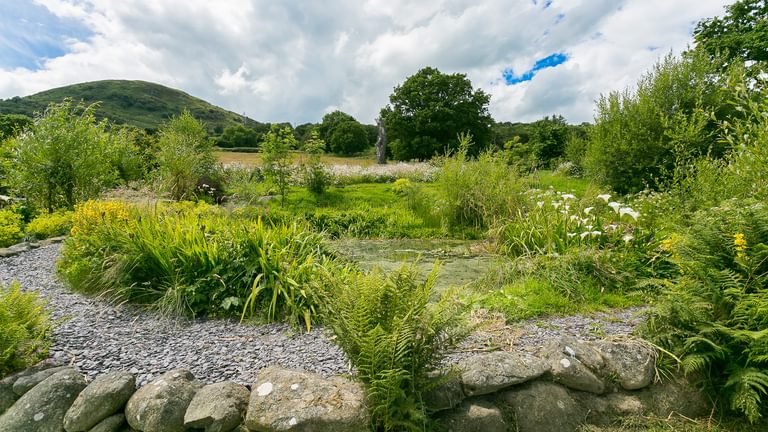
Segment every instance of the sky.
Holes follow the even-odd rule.
[[[490,112],[496,121],[530,122],[555,113],[574,123],[594,120],[594,102],[600,95],[632,86],[661,56],[683,52],[692,42],[691,34],[699,19],[723,14],[727,0],[220,0],[0,0],[0,98],[23,96],[64,85],[106,79],[145,80],[176,88],[232,111],[265,122],[318,123],[324,114],[339,109],[366,123],[372,123],[396,86],[425,66],[437,67],[443,73],[465,73],[474,86],[491,95]]]

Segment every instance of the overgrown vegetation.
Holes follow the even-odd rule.
[[[331,308],[330,323],[337,337],[337,342],[347,355],[357,372],[357,376],[365,385],[370,406],[372,431],[421,431],[429,429],[431,423],[423,398],[424,394],[435,387],[444,378],[431,376],[430,372],[436,369],[448,350],[460,342],[466,328],[465,317],[466,306],[458,302],[453,292],[445,293],[433,302],[433,289],[439,268],[436,264],[424,282],[414,267],[404,266],[389,275],[377,268],[367,275],[359,275],[337,288]]]
[[[10,286],[0,286],[0,338],[0,377],[32,365],[46,357],[51,327],[50,318],[44,304],[35,292],[23,292],[17,282],[13,282]]]

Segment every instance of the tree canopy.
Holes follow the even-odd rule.
[[[488,110],[490,96],[481,90],[474,90],[471,83],[464,73],[444,74],[432,67],[426,67],[406,79],[404,83],[396,87],[390,98],[390,104],[382,110],[381,115],[384,120],[391,146],[393,158],[400,160],[418,159],[423,160],[454,150],[458,144],[457,137],[459,133],[469,133],[473,136],[475,145],[468,152],[477,153],[488,144],[491,136],[492,119]]]
[[[711,59],[719,58],[727,66],[735,59],[740,59],[744,61],[764,63],[768,60],[768,2],[764,0],[740,0],[726,7],[726,14],[722,17],[716,17],[705,19],[699,22],[694,31],[694,38],[699,49],[707,53]]]

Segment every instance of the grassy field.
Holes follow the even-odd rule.
[[[238,164],[246,166],[257,166],[261,164],[261,153],[255,153],[233,152],[223,151],[216,151],[215,154],[219,162],[226,165],[231,164]],[[375,161],[370,156],[346,157],[331,155],[323,155],[321,158],[322,162],[329,165],[346,165],[366,167],[373,165]],[[294,163],[301,163],[305,156],[302,152],[294,152]]]

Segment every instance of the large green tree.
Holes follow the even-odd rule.
[[[724,16],[705,19],[699,22],[694,31],[694,37],[697,49],[704,51],[712,59],[723,63],[723,67],[727,66],[737,59],[743,61],[765,65],[768,60],[768,2],[764,0],[740,0],[726,7],[726,12]]]
[[[224,148],[243,147],[249,147],[253,148],[258,147],[259,133],[254,129],[241,125],[227,126],[217,141],[217,145]]]
[[[457,136],[461,133],[469,133],[473,136],[475,145],[469,151],[476,154],[490,142],[492,119],[488,110],[490,96],[481,90],[474,90],[471,83],[464,74],[444,74],[432,67],[425,67],[396,87],[390,98],[390,104],[381,111],[387,130],[393,157],[399,160],[407,160],[414,159],[425,160],[455,149],[458,144]]]

